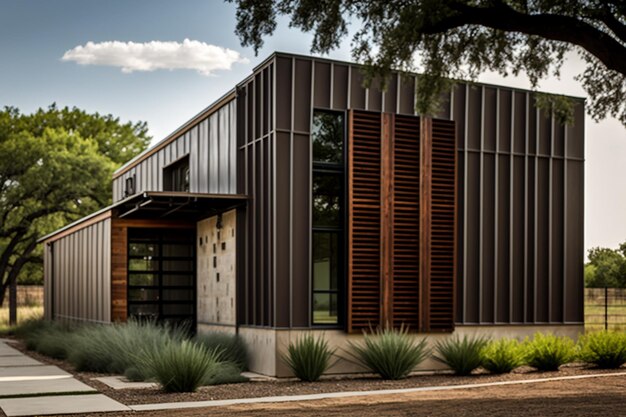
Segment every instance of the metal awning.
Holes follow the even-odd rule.
[[[179,192],[143,192],[127,198],[116,205],[117,213],[117,218],[138,219],[165,219],[172,220],[176,219],[193,220],[203,218],[245,205],[249,198],[245,195],[235,194],[210,194]]]

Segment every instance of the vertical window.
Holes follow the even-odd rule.
[[[189,157],[187,156],[164,168],[163,174],[164,176],[164,191],[178,191],[189,192],[190,175],[189,162]]]
[[[312,310],[313,324],[322,325],[339,325],[342,300],[340,294],[342,290],[344,273],[344,186],[344,118],[343,113],[316,111],[313,116],[312,135],[313,161],[312,184],[312,273],[313,280],[312,291]]]
[[[134,195],[136,191],[135,188],[135,175],[133,175],[125,180],[125,188],[124,195],[125,197],[129,196]]]

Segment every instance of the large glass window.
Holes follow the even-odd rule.
[[[312,131],[313,153],[312,194],[312,274],[313,278],[312,295],[313,324],[322,325],[338,325],[341,318],[341,296],[344,273],[344,191],[345,187],[344,150],[344,114],[335,112],[315,111],[313,119]]]

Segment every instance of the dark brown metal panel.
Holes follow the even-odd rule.
[[[397,105],[398,83],[398,79],[399,75],[397,73],[393,73],[390,77],[387,83],[387,89],[383,92],[384,96],[384,111],[391,113],[397,113]]]
[[[494,288],[492,290],[492,297],[496,306],[496,315],[492,322],[506,323],[510,322],[510,262],[513,262],[510,256],[510,224],[510,211],[511,207],[510,192],[510,159],[509,155],[498,155],[497,189],[496,192],[498,199],[496,203],[496,212],[494,217],[495,229],[497,232],[497,250],[487,256],[496,257],[497,270],[495,272]],[[485,215],[484,220],[485,224],[492,222],[489,216]],[[523,260],[523,256],[516,257]]]
[[[537,197],[536,228],[536,266],[537,270],[536,274],[536,315],[535,320],[538,322],[549,322],[550,290],[550,281],[551,279],[549,265],[550,260],[549,229],[550,222],[549,201],[550,197],[549,190],[550,177],[549,176],[549,162],[547,158],[538,158],[538,176],[537,180],[538,190]]]
[[[513,222],[512,239],[513,245],[512,256],[510,260],[512,263],[513,277],[510,300],[511,304],[511,315],[510,322],[515,323],[520,323],[524,322],[524,305],[525,301],[524,286],[525,277],[524,274],[524,258],[525,232],[524,228],[525,224],[525,203],[524,182],[525,157],[520,157],[516,156],[513,161]]]
[[[581,100],[574,105],[574,124],[570,135],[568,135],[567,144],[567,157],[583,159],[585,157],[584,152],[584,143],[585,119],[584,102]]]
[[[511,152],[512,116],[511,110],[512,106],[512,91],[508,89],[500,88],[498,96],[499,98],[499,113],[497,113],[495,117],[499,128],[498,135],[498,150],[502,152]]]
[[[398,113],[403,114],[407,114],[412,115],[415,111],[414,99],[415,95],[415,77],[406,75],[400,77],[400,88],[398,94],[400,95],[399,100],[399,106]]]
[[[348,92],[349,82],[348,76],[349,72],[349,68],[347,65],[335,64],[333,66],[332,100],[332,104],[331,108],[344,110],[347,109]]]
[[[565,320],[569,322],[583,322],[584,316],[583,287],[584,231],[583,217],[584,213],[584,194],[582,186],[584,179],[584,166],[582,161],[568,160],[567,165],[567,197],[566,202],[567,230],[566,265]],[[567,138],[574,140],[577,137],[573,134]]]
[[[484,149],[488,151],[496,151],[496,146],[497,133],[498,107],[497,96],[498,90],[492,87],[484,87],[482,118],[484,142]]]
[[[331,75],[331,67],[330,63],[326,62],[315,61],[314,76],[314,95],[313,106],[319,108],[330,108],[330,97]]]
[[[467,89],[469,94],[466,112],[467,112],[468,145],[468,149],[477,150],[481,149],[482,133],[482,120],[483,116],[482,103],[482,88],[478,86],[471,86]]]
[[[275,207],[276,231],[275,239],[276,243],[276,263],[275,267],[276,281],[276,327],[288,327],[290,323],[291,298],[290,267],[290,260],[288,255],[290,251],[290,230],[289,226],[291,222],[290,213],[290,135],[286,133],[277,133],[276,143],[276,203]]]
[[[464,228],[467,232],[465,244],[466,246],[466,263],[465,267],[466,275],[464,282],[466,286],[465,291],[465,323],[478,323],[480,319],[479,315],[480,307],[480,297],[481,285],[479,268],[480,260],[479,242],[480,208],[480,153],[469,152],[466,162],[469,175],[466,179],[467,187],[465,205],[467,223]]]
[[[535,260],[536,256],[535,245],[536,240],[535,237],[536,233],[535,222],[535,203],[536,199],[535,184],[535,172],[536,158],[532,157],[527,157],[526,188],[527,192],[526,207],[527,213],[526,234],[526,284],[525,322],[531,323],[535,322],[535,297],[536,269]]]
[[[291,125],[292,89],[291,91],[292,79],[292,60],[284,57],[277,57],[276,60],[276,110],[277,108],[276,119],[277,129],[290,129]]]
[[[380,203],[381,177],[381,119],[379,114],[352,110],[349,114],[348,157],[348,268],[347,331],[352,332],[361,331],[380,324],[380,305],[381,287],[380,274],[381,232],[380,228],[381,210]]]
[[[312,64],[310,60],[296,59],[295,64],[296,68],[295,72],[294,99],[294,124],[293,129],[298,132],[309,132],[310,128],[311,108],[311,66]]]
[[[350,102],[349,109],[366,109],[366,92],[364,88],[363,89],[364,78],[360,68],[352,66],[350,73],[351,77],[350,84]]]
[[[294,166],[293,175],[292,197],[293,203],[293,278],[293,301],[292,310],[294,327],[309,326],[309,288],[308,277],[310,272],[309,255],[309,246],[310,226],[309,221],[310,199],[309,187],[310,181],[309,158],[309,146],[310,140],[308,135],[294,135],[293,166]]]
[[[494,256],[498,255],[498,262],[502,259],[500,251],[496,252],[500,248],[495,238],[495,229],[501,219],[500,213],[495,211],[495,200],[499,190],[496,189],[497,183],[495,176],[495,172],[496,156],[491,153],[483,153],[483,160],[482,191],[481,212],[481,217],[480,221],[482,229],[480,253],[481,271],[480,275],[481,283],[480,322],[494,322],[494,309],[497,302],[496,293],[498,286],[495,269]]]
[[[527,115],[526,100],[526,93],[524,92],[515,91],[513,97],[513,109],[514,113],[513,134],[513,152],[520,154],[524,154],[526,151],[526,119]]]
[[[539,127],[538,130],[539,134],[538,143],[539,148],[538,153],[540,155],[551,155],[551,139],[552,141],[551,130],[552,121],[550,115],[547,111],[542,109],[539,113],[538,120]]]
[[[414,330],[419,330],[420,303],[419,292],[419,254],[420,250],[419,239],[420,207],[420,118],[412,116],[396,115],[394,133],[393,160],[393,250],[392,256],[393,280],[393,325],[398,328],[403,324]]]
[[[564,150],[565,142],[565,137],[564,139],[565,131],[565,126],[555,121],[553,132],[554,135],[553,140],[554,147],[553,151],[555,156],[560,157],[564,157],[565,149]]]
[[[370,111],[382,111],[382,104],[383,96],[381,79],[376,78],[371,81],[366,93],[367,97],[367,105],[366,109]]]
[[[454,122],[436,119],[432,119],[432,179],[430,231],[430,275],[428,285],[428,298],[427,331],[450,331],[454,330],[455,278],[455,259],[456,241],[455,230],[457,213],[456,194],[456,162],[455,129]],[[420,207],[424,206],[423,198]],[[422,215],[425,209],[421,208]],[[425,263],[424,257],[421,263]]]
[[[564,165],[563,160],[556,159],[552,161],[553,165],[552,172],[552,202],[551,221],[552,225],[551,234],[551,246],[552,251],[549,255],[551,256],[551,275],[550,290],[551,294],[550,301],[550,320],[553,322],[563,322],[563,302],[564,280],[564,242],[563,238],[564,234],[564,202],[563,198],[564,192]]]

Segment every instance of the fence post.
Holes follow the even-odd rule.
[[[608,330],[608,287],[605,286],[604,291],[605,289],[605,301],[605,318],[605,330]]]

